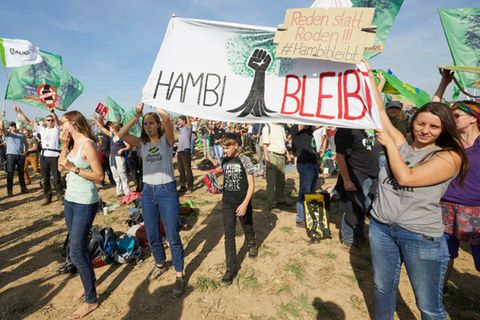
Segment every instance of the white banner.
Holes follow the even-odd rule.
[[[276,46],[273,42],[276,29],[211,21],[172,18],[150,75],[144,87],[142,100],[145,104],[161,107],[171,112],[214,120],[240,122],[276,122],[323,125],[353,128],[380,128],[380,120],[365,66],[308,59],[276,59],[275,54]],[[283,50],[294,50],[294,48],[283,48]]]

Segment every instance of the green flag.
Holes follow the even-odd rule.
[[[125,113],[124,109],[117,103],[112,99],[109,97],[107,97],[107,103],[108,111],[106,116],[106,120],[109,121],[120,123],[122,123]]]
[[[57,89],[58,98],[57,103],[58,108],[65,110],[80,96],[84,89],[83,84],[79,80],[75,78],[66,70],[64,70],[61,76],[59,87],[55,89]]]
[[[432,100],[427,92],[400,80],[394,76],[389,74],[383,70],[374,70],[374,74],[377,75],[378,71],[382,73],[386,81],[385,85],[382,92],[388,94],[398,95],[410,101],[418,107],[419,107]]]
[[[14,68],[12,69],[5,95],[5,100],[13,100],[21,102],[43,109],[48,110],[46,106],[39,100],[37,90],[40,85],[47,84],[55,88],[57,92],[57,97],[56,108],[60,110],[66,110],[83,91],[83,86],[77,79],[73,78],[69,72],[63,69],[62,57],[58,55],[53,54],[40,50],[40,54],[44,60],[40,63]]]
[[[353,7],[371,7],[375,8],[375,14],[372,23],[373,25],[377,26],[377,30],[374,43],[375,47],[381,47],[387,38],[390,31],[392,25],[397,15],[404,0],[351,0]],[[365,51],[364,56],[365,58],[369,59],[381,53],[381,51]]]
[[[466,8],[444,9],[439,9],[440,18],[451,54],[455,65],[457,66],[476,67],[480,66],[480,8]],[[463,72],[456,70],[455,77],[461,86],[471,88],[480,88],[480,74],[476,73]]]
[[[142,117],[140,117],[137,121],[131,128],[129,131],[129,134],[133,135],[140,138],[141,130]],[[133,108],[131,109],[130,109],[126,112],[125,113],[123,122],[124,124],[129,121],[134,117],[135,117],[135,109]]]

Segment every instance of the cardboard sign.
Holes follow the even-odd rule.
[[[54,109],[55,108],[55,104],[57,100],[57,93],[54,87],[51,86],[47,84],[41,84],[37,89],[38,97],[41,102],[50,110]]]
[[[263,123],[274,122],[325,125],[354,128],[380,128],[380,120],[378,111],[371,88],[367,70],[364,64],[355,65],[314,59],[278,59],[275,55],[276,46],[273,42],[276,29],[212,21],[172,18],[170,23],[150,75],[144,87],[142,101],[148,105],[160,107],[168,111],[193,117],[230,122]]]
[[[278,44],[276,52],[277,57],[286,58],[309,58],[348,63],[360,63],[366,47],[371,48],[374,44],[376,28],[371,25],[375,8],[302,8],[298,9],[287,9],[284,24],[279,26],[274,41]]]
[[[101,116],[102,118],[106,118],[105,117],[108,112],[108,107],[103,104],[100,102],[99,102],[95,110],[95,112]]]

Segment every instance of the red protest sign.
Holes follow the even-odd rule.
[[[100,102],[99,102],[95,110],[95,112],[101,116],[102,118],[106,118],[105,117],[108,112],[108,107],[103,104]]]
[[[41,84],[37,89],[38,97],[41,102],[50,110],[51,110],[56,107],[55,106],[57,99],[57,93],[54,87],[51,86],[47,84]]]

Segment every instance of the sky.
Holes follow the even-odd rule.
[[[98,102],[106,102],[106,97],[110,96],[127,110],[140,102],[143,87],[152,68],[170,18],[174,13],[177,17],[223,21],[273,27],[283,22],[286,8],[310,7],[314,0],[129,0],[95,0],[71,1],[53,0],[46,2],[26,0],[0,2],[0,38],[27,39],[39,48],[62,56],[64,67],[85,85],[85,91],[68,110],[78,110],[90,118]],[[373,68],[391,69],[398,78],[423,89],[430,93],[434,92],[440,79],[436,65],[452,64],[452,60],[438,16],[437,8],[453,8],[474,7],[475,0],[405,0],[393,25],[383,53],[369,61]],[[19,105],[29,117],[46,115],[45,111],[25,105]],[[6,101],[7,119],[15,119],[12,101]],[[3,98],[7,81],[3,73],[0,77],[0,91]]]

